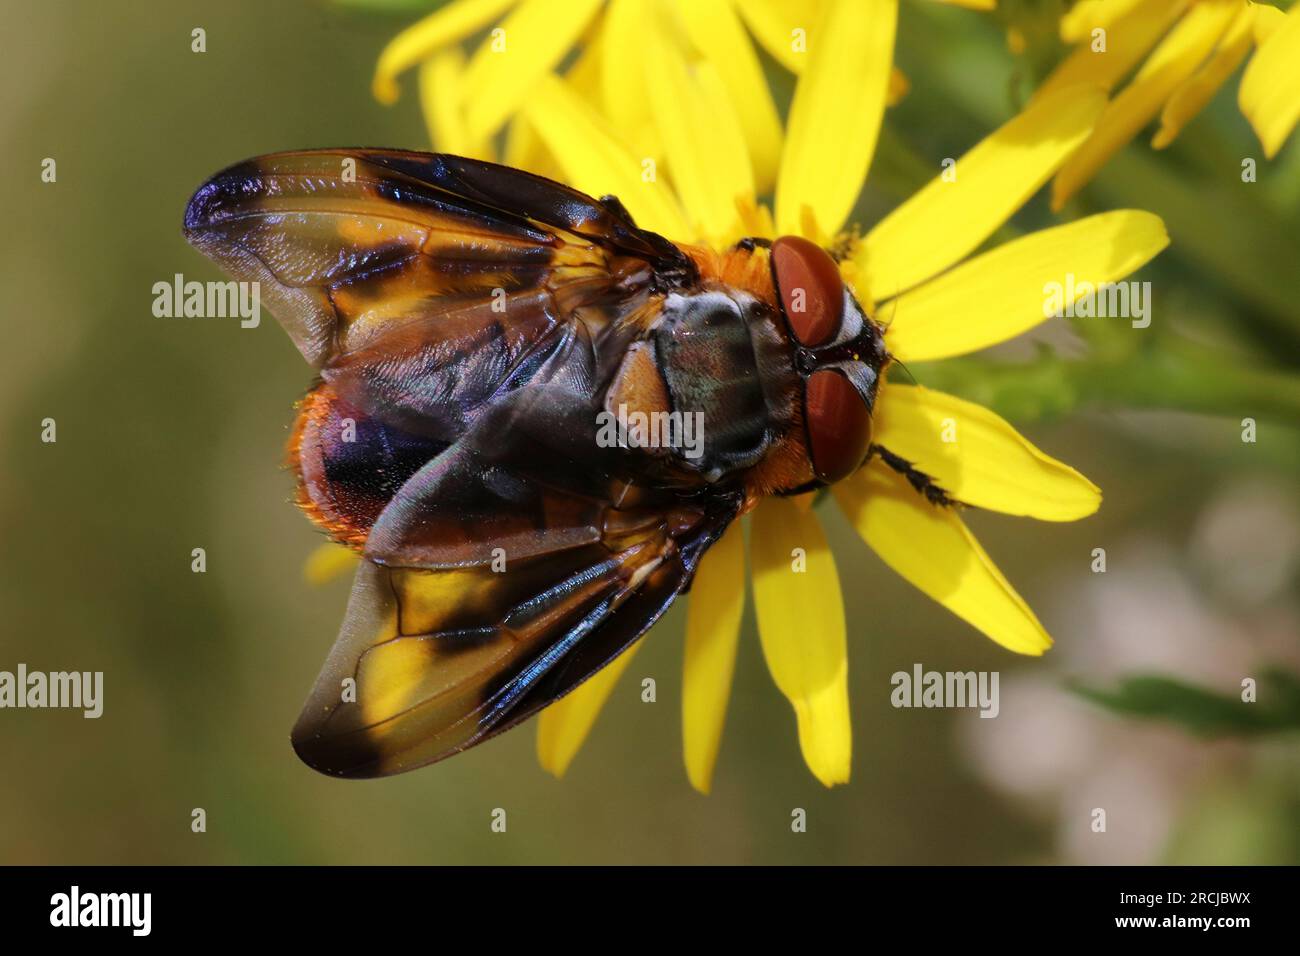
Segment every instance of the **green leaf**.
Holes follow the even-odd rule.
[[[1246,702],[1231,694],[1224,694],[1160,675],[1140,675],[1122,679],[1115,690],[1104,690],[1072,681],[1067,685],[1073,692],[1114,713],[1141,719],[1170,721],[1199,736],[1252,735],[1300,730],[1300,677],[1277,667],[1264,670],[1259,682],[1256,702]]]

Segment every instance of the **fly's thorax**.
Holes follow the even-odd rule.
[[[801,493],[842,480],[863,464],[871,447],[872,413],[881,377],[890,360],[882,333],[844,282],[832,254],[808,240],[787,235],[770,244],[746,240],[724,254],[690,249],[703,280],[698,290],[666,294],[642,339],[627,351],[605,397],[605,410],[625,416],[642,412],[641,426],[652,428],[656,413],[689,439],[694,424],[694,445],[660,444],[660,456],[712,481],[733,480],[744,485],[749,500],[765,494]]]
[[[652,454],[673,459],[673,463],[715,482],[731,478],[757,465],[791,423],[796,376],[779,327],[779,317],[771,305],[743,290],[720,286],[687,293],[671,293],[663,298],[659,314],[642,339],[630,346],[604,397],[604,414],[628,425],[628,444],[635,445],[648,428],[650,441],[640,443]]]

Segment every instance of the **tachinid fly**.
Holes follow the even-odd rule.
[[[261,283],[262,298],[320,377],[301,403],[289,450],[301,507],[328,535],[363,555],[342,629],[292,734],[304,762],[327,774],[360,777],[400,773],[459,752],[519,723],[578,685],[642,635],[689,584],[705,549],[764,496],[806,492],[847,476],[878,450],[871,445],[871,408],[888,359],[879,327],[865,314],[829,253],[807,239],[745,240],[722,252],[680,244],[638,228],[615,197],[596,199],[527,172],[455,156],[371,149],[287,152],[244,162],[215,175],[191,199],[183,223],[187,239],[237,279]],[[697,446],[601,440],[600,420],[613,416],[694,416],[702,425]]]

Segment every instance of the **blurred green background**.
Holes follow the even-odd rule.
[[[0,67],[3,322],[0,385],[1,668],[104,671],[104,717],[88,721],[75,711],[0,711],[0,863],[725,863],[1300,862],[1300,759],[1295,732],[1197,737],[1176,721],[1131,719],[1080,698],[1066,681],[1111,690],[1132,674],[1157,674],[1235,698],[1242,680],[1274,665],[1300,670],[1297,362],[1300,356],[1300,149],[1293,143],[1269,165],[1235,108],[1235,80],[1166,155],[1134,143],[1066,213],[1139,205],[1167,218],[1174,246],[1138,276],[1155,284],[1153,328],[1072,327],[1064,320],[980,359],[912,369],[919,381],[990,403],[1105,489],[1099,515],[1064,527],[973,513],[970,524],[1058,641],[1042,661],[1005,653],[892,575],[827,507],[824,511],[847,594],[855,748],[853,783],[827,792],[802,765],[791,711],[766,674],[748,609],[732,703],[711,797],[689,789],[680,758],[681,607],[653,630],[564,781],[537,768],[532,724],[439,765],[389,780],[352,782],[319,777],[294,758],[287,735],[336,631],[349,586],[309,587],[300,567],[320,538],[291,504],[291,478],[280,466],[292,408],[311,374],[273,320],[246,331],[235,320],[154,318],[153,283],[218,275],[180,236],[181,210],[193,189],[225,164],[272,150],[333,145],[428,147],[410,79],[396,108],[380,108],[367,92],[376,53],[424,4],[237,3],[3,4],[10,41]],[[905,2],[897,54],[913,92],[892,112],[857,220],[868,224],[1012,113],[1037,63],[1060,55],[1046,28],[1059,4],[1004,4],[1031,41],[1025,57],[1010,54],[999,18]],[[931,669],[1001,671],[1001,714],[892,709],[889,676],[918,662]],[[1053,222],[1040,195],[1008,230]],[[1260,158],[1260,183],[1240,183],[1241,156]],[[1240,419],[1258,418],[1258,442],[1242,443]],[[1090,832],[1091,808],[1107,808],[1108,832]],[[657,703],[640,702],[641,677],[657,680]],[[190,572],[193,547],[207,549],[208,573]],[[57,159],[57,183],[40,182],[42,158]],[[207,53],[190,52],[190,30],[207,30]],[[508,810],[508,832],[490,832],[493,808]],[[43,418],[57,420],[58,443],[40,442]],[[807,833],[790,832],[794,807],[808,810]],[[207,810],[207,833],[190,832],[194,807]],[[1107,549],[1107,573],[1089,571],[1096,547]]]

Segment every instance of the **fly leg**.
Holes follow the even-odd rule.
[[[877,444],[873,444],[868,454],[868,460],[873,456],[879,457],[883,463],[905,478],[917,492],[925,497],[933,506],[953,507],[961,504],[939,485],[933,477],[918,469],[909,461]]]

